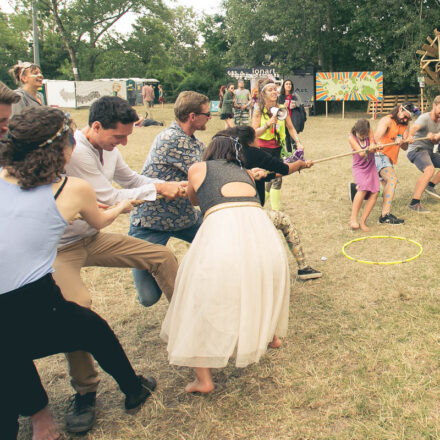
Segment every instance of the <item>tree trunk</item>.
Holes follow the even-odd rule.
[[[60,17],[58,13],[58,0],[51,0],[52,8],[56,22],[61,34],[62,38],[70,57],[72,69],[75,81],[80,81],[80,76],[77,59],[75,51],[70,42],[69,37],[61,21]]]

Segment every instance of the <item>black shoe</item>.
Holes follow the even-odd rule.
[[[396,225],[397,224],[404,224],[404,220],[403,219],[399,219],[392,214],[390,213],[389,213],[384,216],[380,216],[379,218],[379,222],[381,223],[392,224]]]
[[[71,433],[84,433],[88,431],[92,428],[95,421],[95,410],[96,392],[90,392],[84,395],[75,394],[68,412],[65,416],[66,430]]]
[[[300,270],[298,270],[298,279],[302,280],[306,280],[319,278],[322,277],[322,273],[316,270],[315,270],[309,266],[305,268]]]
[[[140,381],[141,389],[136,393],[131,393],[126,395],[125,406],[126,410],[131,410],[136,408],[143,404],[146,400],[151,394],[151,392],[155,390],[157,383],[153,377],[149,377],[145,378],[140,374],[138,377]]]
[[[349,194],[350,200],[352,203],[357,192],[356,185],[357,187],[356,183],[351,183],[353,182],[349,183]]]

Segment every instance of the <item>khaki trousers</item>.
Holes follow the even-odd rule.
[[[176,258],[170,250],[164,246],[150,243],[139,239],[121,234],[99,232],[93,236],[85,238],[60,248],[54,263],[55,272],[53,276],[65,299],[76,303],[87,308],[91,307],[92,301],[90,293],[82,281],[80,273],[82,267],[91,266],[134,268],[148,271],[154,276],[159,287],[170,301],[172,295],[178,266]],[[100,380],[91,355],[85,352],[79,351],[67,354],[72,385],[78,393],[83,394],[96,391]]]

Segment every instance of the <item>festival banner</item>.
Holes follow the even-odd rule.
[[[316,72],[316,101],[379,101],[383,100],[383,72],[374,71],[368,72]]]

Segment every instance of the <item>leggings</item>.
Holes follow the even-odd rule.
[[[267,214],[276,228],[281,231],[287,243],[289,248],[293,255],[297,263],[299,270],[301,270],[307,267],[304,254],[297,231],[292,221],[288,215],[283,212],[279,211],[270,210],[266,212]]]
[[[4,411],[1,418],[0,429],[3,438],[12,439],[18,435],[18,415],[32,416],[48,405],[48,398],[32,360],[58,353],[83,350],[91,353],[106,372],[113,376],[124,394],[140,392],[140,383],[116,336],[106,322],[94,312],[71,302],[64,300],[58,287],[53,280],[52,275],[48,274],[38,280],[13,291],[0,295],[0,321],[2,362],[0,364],[0,406]]]
[[[279,177],[265,183],[265,191],[268,192],[272,189],[276,190],[280,190],[282,185],[282,179],[283,178]],[[281,152],[281,147],[275,148],[269,148],[261,147],[260,149],[268,153],[273,157],[280,158]]]

